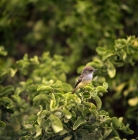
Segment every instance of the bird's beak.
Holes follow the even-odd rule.
[[[99,69],[94,69],[94,73],[95,72]]]

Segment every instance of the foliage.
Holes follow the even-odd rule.
[[[113,139],[125,138],[128,139],[134,139],[138,137],[138,96],[137,91],[138,83],[137,79],[138,63],[138,58],[137,54],[138,50],[137,30],[138,24],[138,1],[123,1],[117,0],[113,1],[97,0],[90,1],[78,0],[64,0],[66,1],[52,0],[48,1],[44,0],[2,0],[0,3],[0,55],[0,136],[1,139],[13,140],[26,135],[27,129],[22,126],[26,123],[30,123],[28,120],[32,114],[38,119],[38,113],[46,109],[42,104],[41,111],[37,102],[34,102],[35,97],[44,92],[50,98],[52,93],[58,90],[54,87],[52,87],[58,80],[61,86],[59,93],[64,95],[68,94],[72,89],[69,83],[73,85],[76,74],[75,70],[78,68],[78,72],[79,74],[86,63],[98,69],[98,71],[94,77],[92,88],[96,88],[106,82],[109,85],[108,92],[101,97],[101,93],[96,96],[101,98],[103,103],[98,106],[92,98],[93,103],[96,107],[95,109],[98,117],[100,110],[106,110],[106,118],[108,115],[112,123],[116,120],[115,116],[119,118],[119,122],[121,123],[123,115],[123,122],[126,124],[130,124],[130,128],[134,131],[134,135],[127,135],[119,130],[118,134],[114,131],[123,127],[116,127],[115,128],[108,137],[114,137]],[[83,101],[89,94],[82,99],[82,97],[88,89],[78,91],[77,96],[81,101],[81,105],[83,105]],[[81,130],[85,124],[83,124],[74,131],[76,137],[80,128]],[[36,132],[31,130],[28,132],[29,137],[33,137],[30,132]],[[75,98],[76,98],[75,94],[70,96]],[[43,135],[43,130],[41,134],[38,138]],[[108,128],[112,125],[108,124]],[[103,132],[100,136],[104,136]],[[65,121],[61,120],[62,124]],[[92,101],[87,100],[88,103]],[[96,94],[94,91],[92,94]],[[111,134],[115,132],[113,136]]]
[[[62,82],[58,81],[57,82],[51,85],[52,86],[46,85],[45,87],[45,85],[38,87],[39,95],[36,96],[33,100],[34,104],[38,106],[40,106],[40,111],[35,115],[31,115],[28,120],[24,124],[25,129],[26,127],[26,136],[24,136],[20,139],[54,139],[58,140],[65,139],[83,139],[88,140],[92,138],[95,140],[100,139],[112,138],[119,135],[116,134],[118,129],[123,131],[124,133],[131,134],[134,132],[128,128],[128,124],[126,127],[122,122],[122,118],[117,119],[116,117],[110,118],[108,113],[104,110],[100,110],[101,108],[101,101],[98,95],[100,93],[106,92],[107,84],[108,83],[104,83],[103,86],[94,87],[90,85],[91,86],[86,86],[84,90],[78,93],[77,95],[70,92],[66,93],[61,91],[62,89]],[[94,99],[96,103],[96,105],[89,101],[90,99]]]
[[[107,96],[104,100],[104,108],[108,109],[111,114],[120,116],[124,116],[126,120],[124,121],[129,122],[130,122],[132,128],[136,128],[136,126],[138,125],[138,121],[136,116],[138,116],[138,97],[137,92],[138,88],[138,82],[137,78],[138,74],[137,73],[138,69],[135,67],[137,67],[138,55],[138,39],[134,36],[130,36],[126,39],[119,39],[115,41],[115,44],[113,49],[108,49],[105,47],[97,47],[96,51],[97,51],[98,55],[99,56],[94,59],[95,60],[87,64],[95,67],[99,69],[99,71],[98,75],[96,79],[96,83],[98,82],[100,83],[105,81],[109,83],[109,89],[110,93],[113,93],[111,99],[108,94]],[[135,130],[135,134],[137,135],[138,130],[136,129]],[[115,103],[120,102],[118,105]],[[112,106],[113,110],[111,108]]]
[[[60,79],[64,82],[66,81],[66,77],[65,72],[68,72],[69,68],[63,61],[61,56],[55,55],[52,59],[49,55],[49,53],[45,53],[40,57],[35,56],[32,58],[28,58],[27,54],[25,55],[23,59],[16,62],[16,65],[14,65],[14,69],[12,68],[8,65],[3,63],[4,59],[1,59],[0,76],[1,81],[0,82],[1,83],[0,90],[0,105],[1,111],[0,115],[1,121],[0,120],[1,128],[2,128],[6,127],[0,131],[1,138],[5,140],[8,139],[17,139],[21,133],[22,124],[25,119],[31,114],[36,112],[38,110],[32,106],[32,102],[37,93],[37,88],[40,84],[45,84],[52,83]],[[65,83],[63,83],[63,91],[66,91],[71,90],[71,86]],[[2,47],[0,54],[4,55],[6,54],[4,48]]]
[[[99,97],[107,92],[108,85],[105,81],[102,85],[97,86],[89,85],[75,94],[71,93],[72,89],[70,85],[66,83],[59,81],[59,75],[68,68],[62,60],[60,56],[56,56],[51,58],[48,53],[44,53],[41,57],[34,56],[33,58],[28,58],[26,54],[23,59],[18,61],[13,70],[11,71],[15,71],[10,75],[10,69],[12,68],[7,69],[7,78],[3,73],[0,77],[4,80],[0,83],[4,84],[7,79],[10,84],[3,86],[1,85],[0,93],[1,97],[0,99],[1,115],[1,122],[0,120],[1,132],[0,130],[1,139],[6,140],[15,139],[20,138],[21,140],[26,139],[80,139],[88,139],[92,136],[94,140],[110,138],[115,139],[115,138],[120,139],[119,130],[127,134],[131,134],[134,132],[129,129],[129,125],[127,123],[126,127],[122,121],[124,118],[110,117],[109,113],[101,109],[102,105],[102,101]],[[16,81],[9,80],[11,76]],[[50,77],[46,75],[47,73],[51,74]],[[55,76],[52,80],[48,78]],[[56,70],[56,72],[51,70],[52,68]],[[61,79],[64,81],[65,78]]]
[[[10,54],[16,56],[16,58],[21,58],[25,52],[32,54],[39,54],[45,51],[49,51],[53,54],[60,54],[65,55],[68,63],[74,68],[74,64],[84,63],[90,61],[91,56],[95,54],[95,48],[98,46],[112,46],[116,38],[125,36],[127,29],[129,34],[138,35],[135,31],[137,23],[137,12],[135,12],[137,8],[138,2],[136,1],[127,2],[118,0],[114,1],[94,0],[92,2],[88,1],[78,0],[66,0],[66,2],[55,0],[46,1],[44,0],[38,1],[40,0],[13,0],[11,1],[7,0],[3,0],[0,4],[1,9],[0,24],[0,31],[2,36],[0,41],[6,48]],[[128,26],[132,25],[134,29],[133,30]],[[33,53],[31,50],[34,49]]]
[[[38,58],[38,56],[34,56],[34,57],[29,59],[27,54],[25,55],[24,56],[22,60],[17,61],[17,67],[21,73],[22,74],[28,76],[36,82],[39,83],[42,81],[51,80],[51,79],[55,81],[56,80],[62,80],[64,83],[66,80],[66,73],[69,72],[69,66],[63,62],[63,57],[58,55],[54,55],[53,59],[52,57],[51,59],[50,56],[48,52],[47,53],[43,53],[42,57]]]

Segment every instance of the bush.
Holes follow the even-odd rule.
[[[101,101],[98,95],[101,93],[107,92],[107,87],[108,87],[107,83],[103,83],[103,86],[93,87],[92,85],[86,86],[84,90],[78,93],[77,95],[70,92],[63,92],[63,87],[62,82],[58,81],[51,85],[42,85],[36,90],[40,93],[32,100],[36,106],[40,106],[40,111],[38,111],[36,115],[31,115],[27,121],[23,124],[26,130],[26,136],[21,137],[21,139],[53,139],[57,140],[66,139],[80,139],[84,140],[95,139],[93,140],[102,139],[112,139],[116,138],[120,139],[117,130],[120,130],[127,134],[131,134],[134,132],[128,128],[129,125],[125,126],[122,122],[123,117],[118,119],[115,117],[111,118],[107,112],[101,109]],[[95,105],[89,100],[93,99],[96,103]]]
[[[1,118],[0,125],[1,129],[0,133],[3,140],[7,140],[20,138],[21,140],[26,139],[90,139],[91,137],[96,140],[99,139],[121,139],[119,132],[120,131],[127,134],[131,134],[134,132],[129,129],[129,125],[127,123],[126,127],[123,122],[123,118],[111,117],[107,111],[101,109],[102,105],[101,99],[99,97],[107,92],[108,85],[105,81],[104,83],[94,82],[94,85],[89,85],[75,94],[71,93],[72,89],[70,85],[66,83],[66,77],[65,72],[68,72],[69,69],[67,65],[62,61],[62,57],[56,55],[52,59],[48,53],[44,53],[41,57],[34,56],[33,58],[28,58],[26,54],[23,59],[16,62],[16,65],[13,65],[14,69],[3,64],[1,68],[1,87],[0,91],[1,95],[0,101],[1,111]],[[5,51],[1,49],[1,54],[5,54]],[[60,78],[63,82],[59,81]]]

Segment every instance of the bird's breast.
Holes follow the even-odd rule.
[[[88,74],[84,76],[83,80],[84,82],[87,81],[91,82],[92,78],[93,78],[92,74]]]

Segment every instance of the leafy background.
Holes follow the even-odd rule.
[[[1,129],[0,134],[3,139],[16,139],[27,134],[23,124],[31,114],[36,114],[40,111],[39,107],[41,99],[35,105],[34,100],[43,90],[37,91],[37,87],[38,87],[44,84],[51,86],[58,81],[57,80],[61,81],[62,92],[67,92],[71,91],[77,77],[81,71],[84,65],[88,64],[98,69],[93,81],[93,85],[96,87],[101,85],[106,81],[108,84],[108,92],[101,97],[102,103],[102,109],[107,111],[110,115],[110,117],[123,117],[123,122],[126,124],[130,124],[130,128],[135,132],[131,135],[127,135],[119,131],[117,137],[129,139],[136,139],[138,136],[138,87],[137,74],[138,68],[138,41],[137,37],[138,21],[138,1],[122,1],[118,0],[114,1],[95,0],[91,1],[75,0],[67,0],[63,1],[53,0],[48,1],[42,0],[11,0],[13,1],[3,0],[0,4],[0,55],[0,84],[0,105],[1,109],[0,114],[1,121],[0,122]],[[46,110],[47,109],[41,106],[41,111]],[[31,128],[29,136],[34,132]],[[36,126],[37,132],[40,132],[38,127]],[[40,133],[36,133],[39,139]],[[46,93],[49,90],[44,88]],[[48,96],[51,98],[52,94]]]

